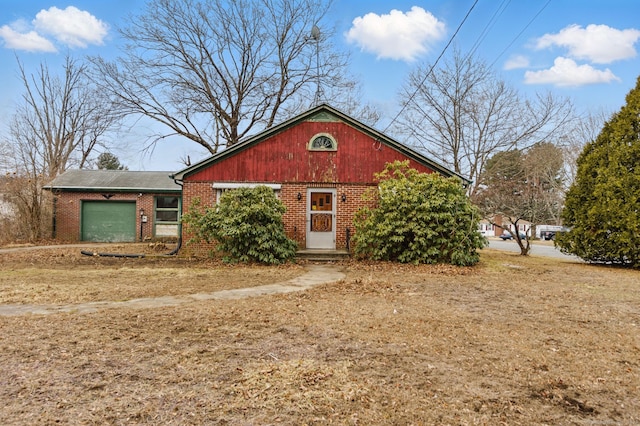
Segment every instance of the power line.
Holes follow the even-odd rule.
[[[476,0],[470,8],[462,21],[434,63],[409,98],[404,104],[400,110],[385,128],[383,132],[387,131],[399,117],[413,100],[416,95],[434,69],[437,64],[451,44],[461,28],[478,2],[480,0]],[[511,0],[503,0],[502,2],[474,43],[469,53],[465,58],[469,58],[478,48],[481,43],[486,37],[491,29],[495,24],[498,17],[505,11]],[[492,68],[500,58],[520,37],[532,24],[552,1],[548,0],[500,53],[488,68]]]
[[[512,0],[503,0],[491,17],[480,34],[479,34],[471,48],[465,57],[464,61],[468,60],[472,57],[491,30],[496,23],[498,18],[502,15]],[[425,117],[427,114],[417,102],[414,107],[418,109]],[[430,70],[426,77],[423,79],[416,92],[423,86],[431,70]],[[444,86],[448,86],[455,77],[452,75]],[[411,136],[418,136],[412,128],[411,132]],[[415,98],[415,92],[413,96]]]
[[[433,74],[435,67],[449,46],[477,3],[477,0],[470,9],[449,42],[435,62],[425,74],[423,78],[416,74],[414,81],[415,88],[407,99],[398,113],[385,129],[385,131],[398,120],[401,114],[411,106],[422,112],[425,117],[429,117],[423,109],[421,105],[416,101],[416,97],[425,86],[426,81]],[[502,0],[498,7],[487,22],[482,31],[477,36],[470,50],[463,60],[466,61],[473,56],[476,51],[508,7],[512,0]],[[552,0],[548,0],[509,43],[496,59],[491,64],[487,69],[492,69],[496,62],[532,24],[541,14],[546,8]],[[409,126],[411,137],[421,138],[416,132],[422,126]],[[455,76],[452,76],[444,82],[444,86],[448,86]],[[409,90],[404,94],[409,96]]]
[[[493,27],[496,23],[498,18],[502,15],[508,6],[511,0],[503,0],[502,2],[496,10],[483,30],[477,38],[475,42],[472,46],[466,58],[473,56],[473,55],[487,36]]]
[[[470,8],[452,36],[451,37],[446,45],[443,49],[440,54],[427,73],[421,82],[416,88],[416,89],[411,95],[406,103],[402,107],[400,110],[383,131],[384,134],[393,123],[397,120],[404,110],[408,104],[412,102],[413,99],[416,95],[420,88],[424,83],[451,44],[463,25],[466,21],[474,8],[477,4],[479,0],[475,0],[473,4]]]
[[[496,58],[490,65],[492,68],[500,58],[517,40],[529,27],[547,7],[550,4],[551,0],[548,0],[542,7],[523,28],[512,40],[500,53]]]

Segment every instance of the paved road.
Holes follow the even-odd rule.
[[[564,254],[554,247],[553,244],[546,242],[533,241],[532,244],[530,254],[540,256],[550,257],[568,260],[581,261],[580,257]],[[515,252],[519,253],[520,249],[516,241],[504,241],[500,239],[489,239],[489,248],[500,250]]]

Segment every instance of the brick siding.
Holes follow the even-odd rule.
[[[373,185],[359,184],[323,184],[287,183],[281,185],[280,194],[280,199],[286,207],[286,211],[283,217],[283,221],[286,235],[298,243],[299,248],[304,249],[306,244],[307,187],[336,189],[336,249],[347,249],[347,229],[349,229],[350,236],[354,236],[353,218],[357,210],[365,204],[362,199],[363,193]],[[216,190],[212,188],[211,182],[185,182],[183,188],[183,208],[186,213],[195,198],[200,197],[202,207],[213,206],[216,202]],[[215,248],[214,244],[198,243],[187,243],[193,235],[185,224],[183,226],[183,236],[185,251],[188,255],[204,256],[209,255]],[[344,193],[345,201],[341,201]],[[297,200],[300,193],[301,199]]]
[[[139,193],[113,193],[108,199],[101,193],[65,192],[55,194],[55,221],[56,225],[55,236],[57,240],[68,242],[80,241],[81,237],[81,211],[82,201],[103,201],[108,202],[135,201],[136,205],[136,241],[140,240],[140,224],[141,218],[138,212],[143,208],[148,221],[142,224],[142,241],[153,239],[154,225],[154,201],[156,196],[180,196],[180,194],[168,194],[164,193],[160,194],[146,193],[140,196]]]

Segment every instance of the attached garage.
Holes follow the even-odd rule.
[[[67,170],[43,188],[51,191],[53,195],[53,208],[52,237],[59,241],[124,242],[139,242],[153,240],[170,241],[180,238],[180,219],[182,211],[181,192],[182,188],[170,176],[170,172],[111,170]]]
[[[83,201],[81,209],[81,241],[108,242],[132,242],[136,241],[136,202],[130,202],[88,201]]]

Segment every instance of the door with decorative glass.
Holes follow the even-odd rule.
[[[326,189],[314,188],[308,189],[307,198],[307,249],[335,249],[336,207],[336,189]]]

